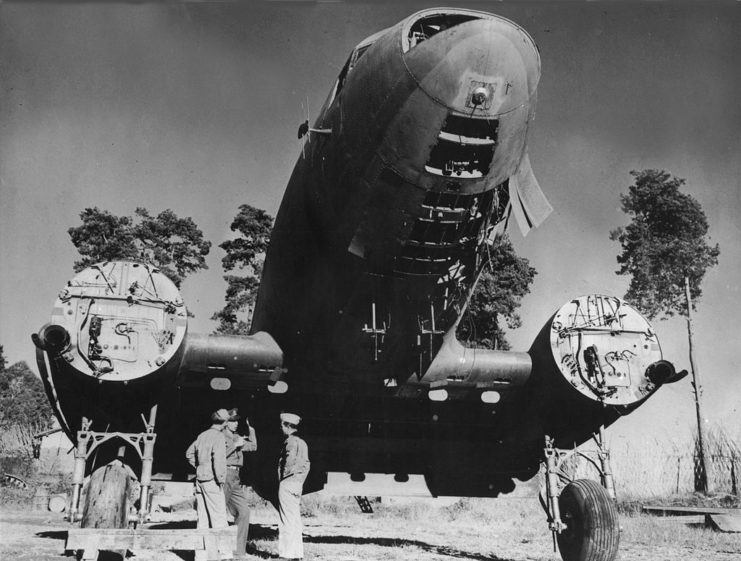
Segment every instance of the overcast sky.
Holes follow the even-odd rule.
[[[98,5],[85,3],[72,6],[0,5],[0,341],[10,362],[25,360],[36,369],[30,335],[49,320],[54,297],[71,275],[76,253],[65,231],[78,223],[81,209],[94,206],[130,216],[138,205],[156,213],[170,207],[179,216],[191,216],[215,245],[208,259],[210,270],[187,279],[181,292],[195,316],[190,329],[207,333],[214,328],[208,317],[223,305],[222,251],[215,246],[230,236],[229,225],[242,202],[276,212],[300,147],[295,131],[308,110],[313,119],[353,46],[367,36],[432,3],[283,4]],[[712,240],[721,246],[720,264],[707,274],[696,318],[697,349],[708,420],[739,430],[740,374],[741,178],[741,6],[736,2],[687,4],[651,3],[446,3],[493,11],[522,25],[534,38],[543,56],[537,118],[530,139],[530,158],[537,178],[556,211],[524,240],[514,228],[511,234],[518,249],[539,272],[522,309],[523,327],[511,335],[514,350],[525,350],[548,317],[568,299],[591,292],[623,295],[628,279],[615,275],[618,246],[609,240],[609,231],[627,222],[619,207],[619,194],[627,190],[632,169],[661,168],[687,180],[686,190],[700,201],[708,216]],[[695,418],[688,380],[665,389],[620,425],[625,433],[687,434]],[[676,319],[655,323],[665,355],[680,368],[689,368],[685,322]]]

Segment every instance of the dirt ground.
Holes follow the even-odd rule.
[[[462,503],[440,508],[414,504],[379,506],[374,514],[363,514],[347,505],[306,513],[304,535],[306,560],[365,560],[430,561],[434,560],[517,561],[556,561],[561,558],[554,552],[543,514],[528,501],[492,501],[488,503]],[[638,516],[623,518],[619,560],[624,561],[728,561],[741,559],[741,534],[724,534],[705,528],[697,516],[679,520]],[[16,509],[0,511],[0,560],[37,561],[67,561],[74,558],[73,552],[64,552],[68,524],[61,514]],[[274,511],[263,505],[253,513],[252,535],[254,546],[250,556],[255,559],[276,559],[277,519]],[[132,559],[143,561],[191,561],[193,553],[177,552],[135,551]],[[169,521],[169,527],[195,527],[194,513],[187,512],[177,514],[178,522]]]

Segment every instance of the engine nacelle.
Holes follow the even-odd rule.
[[[613,406],[633,406],[646,399],[664,382],[672,381],[675,376],[672,364],[664,361],[658,339],[650,324],[639,312],[619,298],[600,295],[589,295],[574,299],[562,306],[539,333],[529,352],[538,366],[535,370],[548,371],[546,385],[563,396],[569,396],[580,401],[584,399]]]
[[[153,267],[142,263],[117,261],[97,264],[78,273],[60,293],[54,305],[51,323],[46,325],[34,339],[37,346],[52,355],[62,357],[69,367],[78,372],[102,382],[131,382],[167,368],[182,346],[187,330],[187,312],[178,290],[172,281]]]

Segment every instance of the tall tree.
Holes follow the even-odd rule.
[[[701,491],[708,492],[703,433],[703,418],[701,408],[701,387],[694,352],[692,322],[692,313],[702,293],[700,285],[708,268],[718,264],[719,246],[707,243],[708,222],[699,202],[691,196],[680,191],[686,180],[675,177],[663,170],[648,169],[641,171],[631,171],[634,181],[627,194],[621,195],[622,210],[632,218],[628,226],[615,229],[610,234],[611,239],[620,243],[622,251],[617,258],[620,268],[616,273],[630,276],[631,280],[625,298],[650,318],[680,314],[687,318],[691,368],[693,379],[698,430],[699,453],[696,486]]]
[[[210,318],[219,322],[215,332],[221,334],[247,334],[249,330],[249,310],[254,306],[260,281],[264,256],[268,246],[273,225],[273,217],[264,211],[243,203],[230,226],[232,231],[240,233],[237,238],[225,241],[218,246],[227,253],[221,262],[225,271],[237,271],[241,274],[228,274],[223,277],[227,284],[225,306]]]
[[[161,212],[155,217],[151,216],[145,208],[137,208],[135,212],[139,220],[134,229],[134,235],[140,247],[139,257],[150,263],[154,264],[179,287],[184,279],[190,274],[199,270],[208,268],[204,259],[210,251],[211,242],[204,240],[203,234],[191,217],[179,218],[170,208]]]
[[[630,275],[631,279],[625,298],[650,318],[677,314],[687,315],[687,304],[685,290],[685,276],[689,282],[691,298],[696,301],[701,295],[701,282],[708,268],[718,263],[719,245],[712,246],[707,243],[708,221],[698,201],[678,189],[686,183],[684,179],[674,177],[665,171],[651,169],[631,172],[634,180],[627,195],[621,195],[622,210],[631,217],[630,225],[612,230],[610,237],[620,243],[622,251],[617,260],[620,265],[619,275]]]
[[[74,271],[78,272],[93,264],[103,261],[124,260],[132,260],[138,258],[138,249],[135,244],[132,219],[124,216],[115,216],[108,211],[96,208],[85,208],[80,214],[82,225],[68,229],[71,241],[83,258],[74,262]]]
[[[74,263],[74,271],[78,272],[97,262],[116,260],[140,260],[156,266],[179,287],[184,279],[191,273],[208,268],[204,258],[210,252],[211,242],[204,240],[203,233],[191,218],[179,218],[170,208],[153,217],[145,208],[136,208],[135,218],[113,215],[108,211],[95,208],[85,208],[80,215],[82,225],[69,228],[68,233],[82,258]]]
[[[481,276],[469,303],[466,313],[459,325],[457,332],[458,338],[472,346],[506,350],[510,349],[502,323],[503,319],[509,329],[513,329],[521,326],[521,319],[517,311],[521,303],[522,297],[529,293],[534,277],[537,273],[528,260],[517,255],[508,237],[504,237],[499,243],[491,248],[488,268]]]

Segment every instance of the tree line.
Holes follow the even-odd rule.
[[[620,268],[616,273],[632,279],[624,298],[650,319],[690,314],[701,294],[701,283],[707,270],[718,262],[719,248],[708,243],[708,221],[698,201],[680,190],[686,181],[661,170],[631,171],[634,183],[620,196],[622,208],[631,222],[610,232],[610,239],[620,242],[621,252],[617,258]],[[82,225],[69,228],[68,233],[81,257],[73,266],[76,272],[96,262],[121,259],[140,260],[156,266],[179,287],[188,275],[207,268],[205,260],[212,246],[191,218],[179,218],[170,208],[153,217],[145,208],[137,208],[133,217],[115,215],[96,207],[84,209],[80,215]],[[459,337],[472,345],[509,350],[504,326],[511,329],[521,326],[521,318],[517,312],[537,273],[526,258],[519,257],[506,234],[490,251],[487,265],[477,284],[458,332]],[[222,262],[226,284],[225,305],[211,316],[218,323],[215,332],[221,334],[246,334],[249,330],[249,310],[254,306],[274,219],[269,213],[244,203],[229,226],[236,236],[218,245],[225,253]]]
[[[36,434],[51,428],[53,420],[53,413],[41,381],[24,360],[8,366],[2,345],[0,345],[0,456],[25,457],[29,459],[33,457],[37,446]]]
[[[170,208],[153,217],[145,208],[137,208],[133,217],[112,215],[109,211],[96,208],[85,208],[80,214],[81,225],[69,228],[68,234],[82,258],[74,263],[74,270],[78,272],[94,263],[119,259],[138,260],[154,265],[179,287],[188,275],[208,267],[205,260],[211,249],[211,242],[205,240],[202,232],[191,218],[179,218]],[[522,323],[517,311],[524,295],[528,293],[536,272],[526,258],[517,256],[511,241],[505,236],[490,252],[489,261],[468,307],[466,316],[459,329],[459,336],[471,345],[509,350],[504,324],[511,329]],[[225,305],[210,318],[218,323],[214,331],[218,334],[245,335],[249,332],[249,312],[254,306],[259,286],[264,258],[269,244],[274,218],[265,211],[244,203],[229,226],[236,236],[218,245],[225,253],[222,262],[226,284]]]

